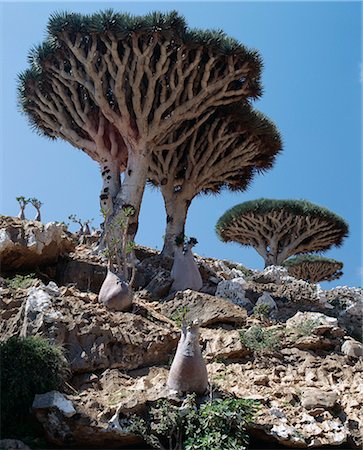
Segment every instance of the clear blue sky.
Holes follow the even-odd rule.
[[[361,228],[361,3],[345,2],[235,2],[225,3],[171,2],[122,2],[68,3],[52,2],[1,3],[1,156],[1,184],[2,196],[0,213],[10,215],[17,215],[16,195],[34,196],[44,201],[43,214],[44,220],[67,220],[68,215],[74,213],[84,219],[95,218],[95,225],[100,222],[98,201],[101,182],[98,167],[89,157],[64,142],[52,142],[40,137],[31,131],[24,117],[18,112],[16,102],[16,75],[27,66],[27,53],[31,46],[43,40],[49,14],[57,10],[70,10],[87,13],[110,7],[118,10],[139,14],[154,10],[176,9],[185,16],[190,26],[205,28],[220,28],[246,45],[259,50],[264,60],[263,82],[265,95],[255,105],[273,120],[281,131],[284,142],[284,152],[277,160],[274,168],[266,174],[257,176],[248,192],[236,194],[226,192],[217,197],[203,197],[195,199],[191,206],[186,229],[188,235],[197,237],[199,241],[196,252],[203,255],[238,261],[252,268],[263,268],[263,261],[253,249],[242,248],[237,244],[223,244],[217,238],[214,231],[215,222],[227,208],[244,201],[261,197],[307,199],[330,209],[345,218],[350,224],[350,236],[341,248],[329,251],[326,255],[343,261],[345,276],[339,281],[322,284],[327,288],[342,284],[362,286]],[[161,248],[165,217],[161,195],[148,189],[144,195],[137,242],[146,245]],[[35,214],[29,209],[30,219]]]

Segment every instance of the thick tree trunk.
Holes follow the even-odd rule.
[[[22,220],[25,220],[25,212],[24,214],[25,209],[25,205],[20,207],[20,211],[18,215],[18,218]]]
[[[105,217],[105,221],[113,212],[113,202],[117,195],[120,189],[121,184],[120,175],[120,171],[118,165],[116,161],[108,161],[101,164],[101,175],[103,180],[103,184],[100,196],[100,204],[101,210]]]
[[[35,219],[33,220],[41,222],[41,216],[40,209],[36,208],[37,209],[37,213]]]
[[[180,235],[184,235],[185,231],[185,224],[187,216],[188,210],[187,202],[184,198],[174,194],[168,197],[162,190],[164,198],[165,207],[167,215],[166,223],[166,227],[162,252],[161,252],[163,256],[168,256],[172,257],[174,255],[175,245],[175,241],[176,237]]]

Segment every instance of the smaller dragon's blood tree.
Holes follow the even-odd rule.
[[[184,234],[185,223],[189,207],[194,197],[201,194],[217,194],[226,189],[233,191],[244,191],[256,172],[261,172],[272,167],[276,156],[282,148],[281,138],[274,124],[263,115],[255,111],[248,105],[239,105],[232,108],[220,108],[201,124],[194,121],[187,122],[180,127],[161,144],[162,152],[158,151],[153,152],[149,168],[149,182],[159,187],[163,196],[167,215],[166,228],[162,253],[165,256],[172,256],[174,252],[174,245],[176,237]]]
[[[19,215],[18,213],[18,218],[22,220],[25,220],[25,208],[28,203],[29,203],[29,199],[27,199],[23,196],[19,196],[15,198],[18,202],[20,207]]]
[[[41,220],[41,214],[40,209],[43,204],[41,201],[36,198],[30,198],[28,201],[33,205],[36,210],[36,215],[34,220],[40,222]]]
[[[340,278],[343,274],[342,270],[343,266],[343,263],[334,259],[324,257],[317,255],[299,255],[299,256],[287,259],[282,265],[287,269],[289,274],[295,278],[304,280],[312,283],[316,283],[324,281],[331,281]]]
[[[339,216],[327,209],[304,200],[276,200],[264,198],[245,202],[228,210],[218,221],[216,225],[216,233],[223,242],[236,242],[244,246],[252,246],[260,255],[264,259],[266,267],[270,265],[280,265],[289,257],[300,254],[325,251],[334,246],[340,246],[348,233],[348,224]]]

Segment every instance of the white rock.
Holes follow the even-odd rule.
[[[362,357],[363,357],[363,346],[360,342],[353,340],[348,340],[343,343],[343,344],[341,348],[342,353],[343,353],[348,356],[357,358]]]
[[[265,277],[267,279],[271,280],[271,282],[277,284],[281,284],[285,281],[290,281],[294,280],[294,278],[288,275],[288,271],[284,267],[271,265],[271,266],[266,267],[261,273],[261,275]]]
[[[57,391],[51,391],[44,394],[36,394],[33,403],[33,409],[46,409],[54,407],[58,409],[64,416],[69,418],[76,414],[76,411],[71,401],[67,399],[64,395]]]
[[[336,318],[324,315],[324,314],[316,312],[301,312],[299,311],[292,317],[286,321],[286,328],[294,328],[308,321],[315,322],[317,327],[319,326],[338,327],[338,321]]]
[[[245,296],[245,292],[244,287],[246,283],[245,279],[242,277],[238,277],[240,278],[235,278],[231,280],[224,280],[219,283],[215,294],[216,296],[224,298],[231,301],[233,303],[244,307],[250,305],[251,303]]]
[[[264,292],[259,298],[256,303],[256,306],[262,305],[266,305],[271,309],[278,310],[277,305],[276,303],[268,292]]]

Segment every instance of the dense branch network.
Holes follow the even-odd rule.
[[[287,260],[282,264],[288,271],[290,275],[298,279],[302,279],[309,282],[314,283],[325,281],[331,281],[340,278],[343,274],[342,270],[343,266],[343,263],[330,258],[314,255],[301,255]]]
[[[57,14],[51,17],[48,26],[49,37],[45,43],[33,51],[30,58],[31,68],[21,75],[19,88],[21,104],[34,126],[48,136],[65,139],[75,146],[82,149],[94,159],[108,165],[102,168],[102,173],[110,177],[108,185],[103,187],[113,192],[109,222],[115,224],[122,219],[124,208],[132,208],[133,214],[127,218],[127,236],[130,241],[136,233],[140,205],[146,181],[151,152],[185,121],[203,121],[216,108],[258,97],[260,93],[259,81],[261,62],[256,52],[248,50],[242,45],[222,33],[187,29],[184,19],[174,12],[167,14],[154,13],[143,17],[136,17],[107,11],[88,16],[73,13]],[[121,187],[118,172],[127,163]]]
[[[189,122],[180,127],[174,134],[170,135],[165,143],[160,145],[162,151],[158,150],[153,152],[148,175],[152,184],[160,187],[164,199],[167,215],[167,226],[163,253],[169,255],[172,251],[176,236],[183,234],[188,209],[193,198],[200,193],[218,193],[224,188],[236,191],[242,191],[246,189],[255,172],[265,170],[271,167],[277,154],[281,149],[282,145],[280,136],[274,124],[261,114],[254,111],[248,105],[240,106],[233,110],[219,109],[208,117],[203,123]],[[181,143],[175,146],[181,138]]]
[[[342,218],[327,209],[303,200],[280,200],[261,199],[253,201],[245,202],[230,209],[220,218],[216,226],[216,231],[222,241],[227,242],[237,242],[243,245],[254,247],[263,258],[266,265],[281,265],[288,257],[299,254],[328,250],[333,246],[340,246],[343,240],[348,235],[348,225]]]

